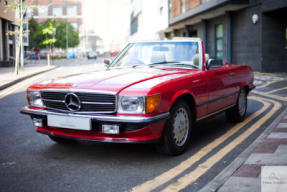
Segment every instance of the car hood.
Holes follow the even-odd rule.
[[[192,73],[193,70],[188,69],[172,68],[164,68],[152,66],[147,67],[143,67],[123,68],[109,69],[102,71],[98,71],[86,73],[72,75],[63,77],[56,78],[51,80],[45,81],[35,85],[35,87],[39,88],[43,88],[52,89],[50,88],[59,89],[79,89],[90,90],[109,91],[118,93],[122,90],[130,86],[152,79],[170,75],[184,73]]]

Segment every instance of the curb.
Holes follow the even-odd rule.
[[[10,82],[5,84],[1,86],[0,87],[0,91],[4,90],[5,89],[18,83],[19,82],[29,78],[33,76],[41,74],[46,72],[51,71],[59,67],[57,66],[56,66],[52,67],[52,68],[37,72],[38,73],[33,73],[26,76],[22,77]]]
[[[287,113],[287,109],[285,109],[261,134],[255,139],[251,145],[247,148],[237,157],[212,180],[206,185],[201,189],[197,192],[215,192],[219,190],[220,188],[232,175],[246,160],[250,155],[256,146],[262,142],[272,131],[280,121]],[[283,102],[283,106],[284,108],[284,104]]]

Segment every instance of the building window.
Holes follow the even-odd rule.
[[[78,24],[73,22],[71,24],[76,31],[78,30]]]
[[[27,8],[26,15],[27,18],[29,18],[33,16],[33,9],[29,8]]]
[[[77,16],[77,6],[75,5],[68,5],[67,8],[67,16]]]
[[[181,13],[184,13],[185,11],[185,0],[180,0],[180,3]]]
[[[220,25],[216,25],[215,28],[215,38],[216,36],[215,46],[216,58],[219,59],[223,59],[223,24],[218,24]]]
[[[8,26],[8,31],[14,31],[14,27],[9,21]],[[13,42],[14,36],[10,34],[9,35],[8,37],[9,39],[13,44],[12,40]]]
[[[44,17],[48,16],[48,6],[44,5],[40,5],[38,8],[38,16],[40,17]]]
[[[172,5],[171,0],[169,0],[168,4],[169,2],[168,7],[168,14],[169,20],[172,16]]]
[[[161,6],[159,10],[160,15],[163,15],[163,6]]]
[[[138,23],[139,15],[138,15],[134,17],[134,12],[132,12],[131,17],[130,31],[130,35],[132,35],[138,31]]]
[[[58,16],[63,16],[63,10],[61,6],[54,5],[53,10],[53,16],[60,17]]]
[[[24,44],[28,44],[28,38],[27,37],[23,37],[23,42]]]

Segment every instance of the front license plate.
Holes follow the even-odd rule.
[[[48,123],[48,126],[71,129],[80,130],[91,130],[91,120],[90,118],[80,117],[74,117],[58,115],[48,115],[47,119]]]

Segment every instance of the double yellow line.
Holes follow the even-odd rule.
[[[244,132],[230,143],[228,144],[215,154],[196,167],[194,170],[181,177],[176,181],[167,186],[163,191],[179,191],[185,188],[196,180],[210,169],[214,165],[219,161],[227,154],[231,151],[259,128],[281,107],[280,103],[272,100],[268,100],[260,98],[254,97],[249,97],[263,103],[263,107],[258,111],[247,118],[245,121],[238,124],[231,128],[231,129],[221,136],[184,161],[178,165],[163,173],[155,178],[133,188],[131,191],[142,192],[151,191],[166,183],[170,181],[174,178],[178,176],[197,162],[210,152],[229,138],[251,121],[266,111],[271,104],[269,102],[273,103],[274,105],[270,112],[269,112]]]

